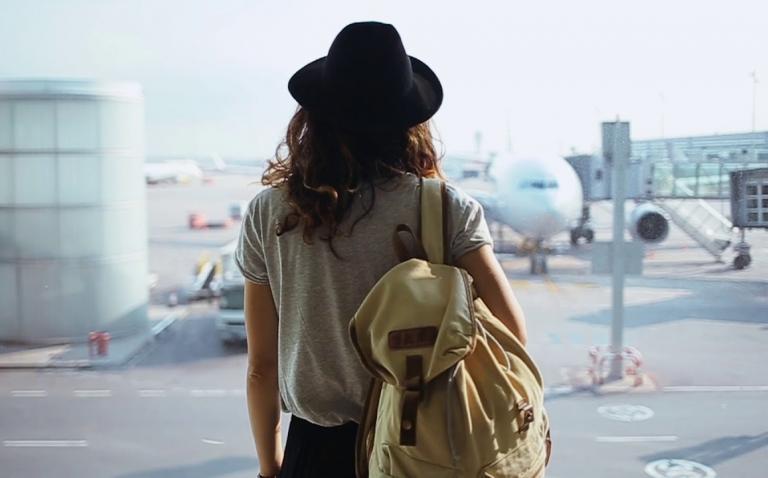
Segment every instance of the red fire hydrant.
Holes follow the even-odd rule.
[[[89,355],[92,356],[94,355],[105,356],[108,354],[108,348],[109,342],[111,338],[109,333],[104,331],[99,332],[95,331],[89,332]]]

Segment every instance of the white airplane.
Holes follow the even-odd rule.
[[[530,256],[532,274],[546,272],[547,242],[555,235],[570,230],[571,242],[575,246],[582,237],[591,243],[595,235],[585,211],[581,181],[572,166],[564,158],[533,159],[508,156],[499,156],[485,162],[466,158],[447,158],[446,171],[465,191],[481,203],[489,221],[507,225],[524,238],[518,250]],[[650,202],[640,204],[627,216],[627,227],[634,238],[647,243],[659,243],[668,236],[670,219],[665,212]]]
[[[194,179],[202,180],[203,176],[203,171],[195,161],[187,160],[172,160],[174,161],[152,162],[145,162],[144,167],[144,173],[146,184],[171,183],[187,183]]]
[[[546,272],[546,254],[545,243],[555,235],[576,225],[582,215],[583,196],[581,182],[573,169],[563,158],[553,158],[545,160],[521,158],[506,155],[494,157],[483,165],[482,161],[447,157],[447,171],[465,191],[480,202],[489,221],[497,222],[508,226],[524,237],[520,250],[528,254],[531,259],[531,273]],[[457,166],[457,161],[466,166]]]

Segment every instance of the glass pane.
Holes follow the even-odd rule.
[[[0,293],[0,304],[3,304],[0,308],[0,336],[5,337],[15,337],[19,332],[17,328],[20,323],[17,314],[17,295],[16,264],[10,263],[0,263]]]
[[[654,191],[656,195],[663,196],[669,196],[673,194],[673,186],[672,165],[668,163],[655,163],[654,166],[653,173]]]
[[[32,155],[17,155],[14,163],[15,175],[15,203],[22,205],[50,205],[56,203],[56,168],[54,156]]]
[[[59,264],[52,261],[19,263],[19,286],[20,312],[23,322],[24,334],[29,337],[40,338],[61,336],[66,337],[71,324],[68,318],[61,314],[59,284]]]
[[[38,209],[16,209],[15,214],[15,227],[14,234],[18,257],[31,259],[56,257],[59,252],[57,211],[53,209]]]
[[[728,175],[720,176],[720,163],[702,163],[699,167],[699,196],[705,196],[718,197],[720,193],[721,184],[729,181]]]
[[[61,238],[61,256],[70,258],[93,256],[98,256],[103,254],[105,235],[103,231],[103,209],[90,207],[84,208],[64,208],[60,210]],[[83,231],[90,231],[90,234],[83,234]]]
[[[100,106],[101,123],[100,142],[102,149],[125,149],[135,153],[142,153],[143,145],[141,139],[143,135],[143,112],[140,105],[132,102],[102,102]]]
[[[99,146],[99,110],[97,101],[87,101],[80,100],[76,101],[58,101],[57,145],[60,150],[74,149],[79,150],[96,150]]]
[[[107,203],[142,200],[145,192],[145,179],[143,173],[143,160],[140,156],[118,155],[107,155],[100,159],[101,165],[102,201]]]
[[[16,256],[16,252],[14,226],[14,210],[9,208],[0,208],[0,260],[13,260]]]
[[[11,205],[13,202],[13,192],[14,186],[13,182],[14,178],[13,171],[13,165],[14,157],[12,156],[0,154],[0,205]]]
[[[55,114],[54,101],[17,101],[14,105],[14,145],[16,149],[51,149],[55,147]]]
[[[2,103],[0,106],[0,149],[12,149],[12,120],[11,103]]]
[[[674,167],[675,182],[674,189],[674,194],[680,196],[692,196],[696,194],[697,183],[696,168],[697,164],[676,164]]]
[[[63,204],[96,204],[101,202],[102,183],[101,178],[101,159],[97,156],[59,155],[59,202]]]

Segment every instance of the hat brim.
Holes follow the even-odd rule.
[[[296,72],[289,81],[288,88],[291,95],[300,105],[309,111],[320,114],[349,129],[364,129],[394,127],[411,127],[426,121],[436,113],[442,104],[443,96],[442,85],[434,72],[423,61],[409,55],[413,73],[413,84],[409,91],[396,101],[388,102],[386,108],[378,110],[373,114],[364,108],[354,109],[345,109],[324,82],[324,69],[327,56],[311,62]]]

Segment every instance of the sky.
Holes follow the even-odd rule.
[[[140,82],[145,96],[147,155],[210,155],[268,158],[274,152],[297,105],[286,89],[289,77],[306,63],[325,55],[335,35],[349,22],[371,20],[392,23],[398,29],[408,53],[426,62],[439,75],[446,97],[434,121],[446,154],[474,151],[479,131],[483,151],[509,151],[520,156],[539,157],[597,150],[601,121],[629,120],[633,139],[750,131],[752,127],[753,71],[758,72],[756,130],[768,130],[768,1],[617,0],[478,1],[468,2],[393,0],[384,1],[140,0],[0,0],[0,78],[81,78]]]

